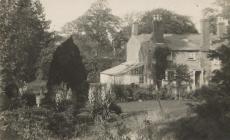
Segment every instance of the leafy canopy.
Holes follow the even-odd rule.
[[[95,47],[98,54],[99,55],[103,54],[102,52],[106,50],[110,49],[110,52],[113,45],[112,41],[113,42],[118,34],[119,34],[120,26],[120,18],[112,14],[112,10],[107,6],[107,1],[105,0],[98,0],[91,5],[91,6],[82,16],[71,22],[66,24],[63,28],[63,31],[70,34],[75,33],[81,34],[86,36],[91,40],[97,44]]]
[[[192,33],[197,33],[197,31],[194,24],[190,19],[188,16],[186,16],[180,15],[170,11],[163,9],[154,9],[154,10],[146,12],[143,16],[140,21],[141,26],[140,33],[151,33],[153,29],[153,15],[158,14],[162,16],[162,22],[164,25],[164,32],[167,33],[177,34]]]
[[[2,2],[0,6],[1,13],[0,16],[0,21],[1,31],[0,40],[2,45],[1,52],[1,64],[3,67],[2,73],[4,74],[4,81],[7,83],[12,81],[16,82],[23,81],[30,82],[36,79],[37,67],[37,63],[40,57],[40,53],[42,48],[46,47],[49,38],[49,34],[47,31],[49,28],[49,22],[45,20],[45,17],[42,5],[38,0],[34,1],[30,0],[20,0],[16,1],[12,1],[10,8],[4,7],[6,3]]]

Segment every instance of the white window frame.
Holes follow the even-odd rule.
[[[197,59],[197,55],[196,52],[189,52],[188,55],[188,57],[189,55],[188,60],[196,60]]]

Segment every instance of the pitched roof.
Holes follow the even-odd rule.
[[[126,73],[133,69],[137,68],[144,65],[142,64],[144,63],[134,62],[125,62],[119,65],[106,70],[101,72],[101,74],[112,75],[112,76],[121,75]]]
[[[181,50],[179,51],[188,50],[200,50],[200,48],[202,44],[202,35],[200,34],[165,34],[164,37],[166,44],[173,50]],[[142,44],[149,41],[152,41],[151,36],[152,38],[152,34],[142,34],[134,37]]]
[[[198,34],[184,34],[180,35],[176,34],[166,34],[164,38],[165,38],[165,40],[169,47],[173,50],[200,50],[202,43],[202,35]]]

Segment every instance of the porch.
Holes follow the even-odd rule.
[[[199,69],[191,69],[193,70],[189,70],[190,77],[191,79],[191,83],[188,83],[184,82],[183,85],[188,86],[188,90],[194,90],[200,88],[204,85],[207,85],[208,83],[207,74],[205,70]],[[175,69],[169,69],[165,71],[165,78],[162,82],[162,85],[166,85],[170,83],[171,82],[175,83],[176,79],[177,76],[176,71]]]

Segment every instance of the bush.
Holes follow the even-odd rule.
[[[219,121],[230,120],[230,116],[229,118],[228,115],[230,111],[230,104],[229,99],[230,101],[230,96],[225,93],[219,89],[220,88],[213,86],[215,87],[203,87],[195,92],[195,96],[197,100],[201,101],[201,103],[193,107],[193,111],[199,116],[202,118],[211,118],[214,120]]]
[[[112,127],[111,128],[110,124],[105,122],[105,124],[104,122],[100,128],[99,133],[96,137],[95,139],[98,140],[130,140],[130,137],[128,135],[131,130],[132,129],[130,129],[126,126],[124,122],[118,122]]]
[[[132,96],[133,91],[132,90],[129,86],[121,85],[112,85],[112,91],[114,95],[115,93],[116,99],[116,100],[121,102],[125,101],[129,101],[133,100],[133,94]]]
[[[6,85],[4,89],[5,94],[9,97],[7,98],[11,98],[9,99],[14,98],[19,96],[19,91],[18,87],[15,83],[11,83],[11,84]]]
[[[111,90],[110,86],[106,85],[96,84],[92,84],[89,93],[89,100],[92,107],[91,108],[92,115],[95,120],[101,122],[99,121],[109,120],[111,117],[112,113],[116,113],[119,114],[122,112],[120,106],[119,108],[116,104],[115,106],[115,98],[112,93]]]
[[[109,107],[109,110],[117,114],[121,114],[122,112],[122,111],[121,107],[116,104],[112,102]]]
[[[47,119],[49,115],[51,112],[45,109],[29,108],[31,109],[25,108],[21,108],[11,111],[6,111],[1,113],[1,123],[4,124],[2,131],[3,134],[1,139],[6,139],[6,140],[13,136],[15,140],[16,139],[33,140],[40,139],[47,139],[47,137],[51,135],[51,132],[47,129],[48,123],[49,123]]]
[[[20,108],[10,111],[5,111],[0,114],[0,133],[2,132],[0,139],[3,140],[16,139],[16,140],[20,139],[27,140],[37,140],[58,139],[56,140],[63,139],[70,139],[79,135],[84,132],[80,129],[78,128],[83,127],[83,124],[74,116],[73,112],[73,108],[70,107],[69,109],[63,112],[58,112],[53,109],[37,108],[30,108],[26,107],[24,108]]]
[[[142,88],[137,85],[133,84],[129,85],[113,85],[112,87],[112,91],[115,95],[116,96],[116,100],[121,102],[128,101],[136,101],[140,99],[143,100],[152,100],[154,97],[152,93],[152,89]]]
[[[168,133],[174,133],[175,139],[180,140],[195,140],[193,139],[200,140],[228,140],[230,137],[230,118],[229,114],[230,110],[230,104],[229,99],[230,101],[229,95],[225,93],[222,89],[218,88],[218,86],[212,85],[213,86],[203,87],[195,91],[194,93],[194,97],[198,102],[195,104],[191,104],[191,108],[193,113],[195,115],[180,119],[174,122],[169,123],[165,128],[167,129],[161,130],[165,133],[163,134],[166,135],[166,131]]]
[[[133,92],[133,100],[135,100],[135,101],[140,99],[143,100],[152,100],[153,98],[153,96],[152,91],[151,91],[147,89],[141,88],[137,88],[139,89],[135,89]]]
[[[36,106],[36,95],[34,94],[26,93],[22,95],[22,101],[24,104],[24,105],[32,107],[32,106]]]
[[[48,124],[48,129],[56,136],[60,138],[69,138],[67,139],[74,137],[75,131],[75,119],[72,113],[73,112],[67,111],[63,112],[59,112],[51,114],[50,115],[48,118],[49,126]]]

